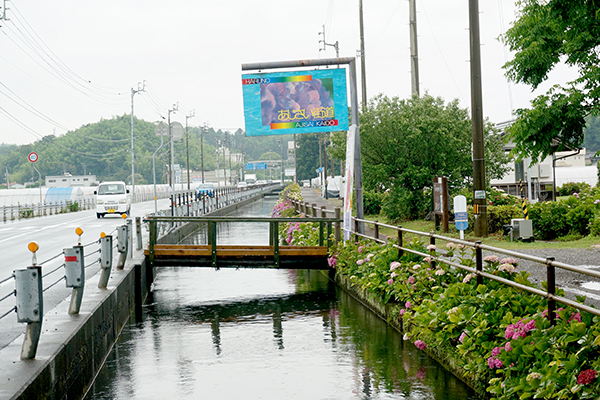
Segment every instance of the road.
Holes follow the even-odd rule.
[[[79,239],[75,231],[78,226],[84,230],[80,243],[85,246],[84,253],[92,255],[86,257],[86,266],[98,260],[99,254],[92,254],[99,248],[96,244],[102,232],[116,236],[115,229],[126,222],[118,215],[97,219],[95,209],[76,212],[7,222],[0,226],[0,252],[4,261],[0,265],[0,281],[11,276],[16,269],[23,269],[32,264],[32,255],[27,246],[29,242],[34,241],[40,246],[36,256],[38,264],[42,264],[42,271],[44,275],[58,268],[64,261],[62,254],[63,249],[77,245]],[[25,324],[17,323],[16,313],[13,312],[0,320],[0,348],[4,347],[24,332]],[[44,292],[44,314],[71,295],[72,289],[65,287],[64,280]],[[154,201],[132,204],[131,218],[140,217],[153,212],[155,208]],[[55,272],[43,277],[43,287],[46,288],[64,276],[64,268],[60,268]],[[0,299],[14,291],[14,278],[0,285]],[[16,305],[14,295],[0,303],[0,316]],[[100,272],[97,263],[86,269],[86,280]],[[168,209],[169,199],[158,200],[158,209]],[[113,266],[119,254],[113,250],[114,259]]]

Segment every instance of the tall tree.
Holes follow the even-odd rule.
[[[371,101],[368,109],[361,114],[361,140],[365,189],[378,191],[389,190],[392,195],[392,200],[400,213],[392,217],[402,218],[419,217],[428,209],[428,197],[423,196],[424,191],[432,186],[434,176],[446,176],[450,187],[464,187],[472,176],[471,125],[468,111],[459,107],[457,99],[445,105],[443,99],[427,95],[406,100],[378,95]],[[502,139],[492,131],[489,122],[486,126],[486,166],[488,178],[502,177],[505,171],[506,157],[501,149]]]
[[[600,0],[520,0],[516,3],[519,8],[518,17],[511,27],[501,38],[515,53],[515,57],[504,66],[511,80],[529,85],[534,89],[548,79],[548,75],[555,66],[561,62],[578,69],[579,75],[576,79],[562,86],[558,84],[533,100],[529,109],[516,110],[517,120],[508,130],[509,136],[516,144],[514,152],[521,158],[530,156],[536,161],[556,151],[578,148],[584,140],[585,116],[600,114]]]

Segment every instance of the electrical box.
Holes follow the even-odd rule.
[[[513,228],[511,234],[511,242],[515,238],[522,240],[529,240],[533,238],[532,220],[520,219],[511,219],[511,225]]]

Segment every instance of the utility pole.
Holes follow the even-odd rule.
[[[339,58],[339,42],[337,41],[333,44],[327,43],[325,37],[325,25],[323,25],[323,31],[318,33],[320,34],[318,35],[323,35],[323,40],[319,40],[319,43],[323,43],[323,48],[319,48],[319,51],[324,51],[326,50],[326,46],[333,46],[336,51],[336,58]]]
[[[471,101],[472,123],[473,165],[474,214],[474,232],[476,236],[481,237],[487,236],[488,232],[486,188],[485,175],[485,161],[483,127],[481,63],[480,47],[479,14],[478,0],[469,0],[470,45],[471,60],[470,64],[471,76]]]
[[[202,128],[201,137],[201,161],[202,179],[202,183],[205,183],[205,176],[204,161],[203,142],[205,131],[206,129],[207,131],[207,123],[205,122]]]
[[[143,85],[140,89],[141,84],[138,81],[138,87],[137,91],[131,88],[131,124],[130,122],[131,128],[131,166],[132,170],[131,174],[132,194],[132,201],[135,202],[135,170],[134,147],[134,94],[145,91],[145,80],[143,81]]]
[[[186,117],[186,162],[188,190],[190,190],[190,180],[189,159],[189,151],[188,136],[189,138],[188,129],[188,119],[194,117],[195,115],[195,110],[192,110],[190,115]]]
[[[173,105],[173,108],[168,110],[168,124],[169,132],[170,154],[169,179],[169,183],[171,187],[173,192],[175,191],[174,166],[174,152],[173,145],[174,147],[172,129],[170,117],[171,113],[178,111],[179,103]]]
[[[418,42],[417,35],[416,12],[416,0],[409,0],[409,8],[410,30],[410,40],[411,62],[411,84],[412,94],[417,94],[415,95],[420,96],[419,89],[419,81],[418,58]]]
[[[327,142],[326,133],[323,133],[323,168],[324,168],[322,173],[324,178],[324,199],[328,199],[328,183],[327,174],[328,176],[327,169],[328,162],[327,149]]]
[[[6,14],[6,10],[8,10],[8,8],[6,8],[6,4],[7,0],[4,0],[3,3],[4,5],[0,11],[0,20],[8,21],[10,19],[7,19]]]
[[[360,53],[361,63],[362,97],[362,105],[364,111],[367,106],[367,100],[366,77],[366,65],[365,54],[364,35],[363,12],[362,0],[359,0],[359,11],[360,33]],[[358,121],[352,121],[352,123],[358,125]]]

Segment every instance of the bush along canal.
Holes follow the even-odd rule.
[[[549,321],[546,299],[488,279],[478,285],[474,276],[458,268],[434,261],[435,257],[448,257],[464,265],[472,265],[474,257],[465,247],[448,242],[443,251],[434,245],[427,245],[416,239],[404,246],[433,257],[425,257],[406,252],[400,255],[392,240],[385,244],[355,239],[338,243],[330,252],[329,264],[336,268],[336,279],[343,288],[354,295],[401,332],[404,339],[431,356],[481,395],[493,399],[600,399],[600,317],[571,307],[557,308],[554,326]],[[519,271],[517,260],[509,257],[501,259],[494,255],[484,258],[484,271],[533,288],[526,271]],[[280,240],[297,245],[312,245],[317,241],[314,223],[292,224],[280,227]],[[292,216],[296,214],[292,204],[281,199],[274,210],[275,215]],[[292,188],[292,194],[296,199],[299,194]],[[556,294],[565,295],[560,288]]]
[[[88,394],[88,399],[308,399],[397,399],[474,400],[480,398],[474,391],[403,337],[400,333],[332,282],[324,271],[269,269],[219,269],[176,267],[160,268],[145,307],[142,321],[127,326]],[[255,243],[257,238],[267,238],[268,226],[259,229],[257,224],[227,223],[218,229],[219,243]],[[274,198],[256,202],[238,211],[240,216],[268,216],[278,199]],[[201,234],[189,241],[203,241]]]

